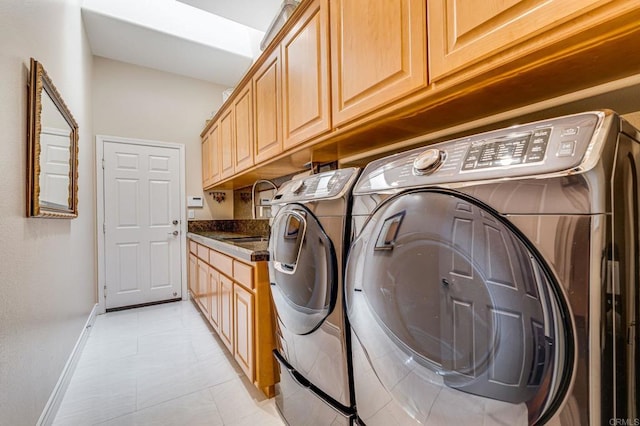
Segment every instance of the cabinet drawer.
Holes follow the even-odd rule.
[[[206,247],[201,245],[197,245],[197,255],[198,257],[206,262],[209,261],[209,252],[210,250]]]
[[[190,240],[189,243],[189,251],[194,254],[197,254],[197,248],[198,244],[194,241]]]
[[[229,277],[233,277],[233,259],[223,254],[213,250],[210,251],[209,261],[212,266]]]
[[[253,289],[253,267],[238,261],[234,259],[233,264],[233,278],[239,283],[250,289]]]

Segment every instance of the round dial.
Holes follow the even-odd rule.
[[[413,164],[414,169],[421,174],[429,173],[433,171],[442,164],[445,157],[445,152],[435,148],[431,148],[424,151],[417,156],[414,161]]]
[[[291,192],[294,194],[299,194],[302,189],[304,185],[304,181],[302,180],[298,180],[293,182],[291,188]]]

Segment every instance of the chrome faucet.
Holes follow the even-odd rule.
[[[278,188],[273,181],[265,179],[259,179],[254,182],[251,192],[252,210],[252,218],[256,220],[256,207],[270,207],[270,204],[262,204],[260,203],[256,204],[255,199],[257,186],[262,183],[266,183],[272,187],[275,192]]]

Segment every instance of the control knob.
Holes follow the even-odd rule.
[[[299,194],[304,186],[304,180],[300,179],[301,180],[294,181],[292,184],[291,188],[291,192],[296,195],[300,195]]]
[[[424,151],[418,155],[415,159],[413,163],[413,168],[417,173],[422,175],[431,173],[437,169],[443,162],[446,156],[445,152],[435,148],[431,148]]]

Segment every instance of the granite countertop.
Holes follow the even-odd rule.
[[[210,248],[240,259],[252,262],[269,261],[268,242],[268,237],[254,234],[246,234],[234,232],[216,231],[196,231],[187,233],[187,237],[197,242]]]

